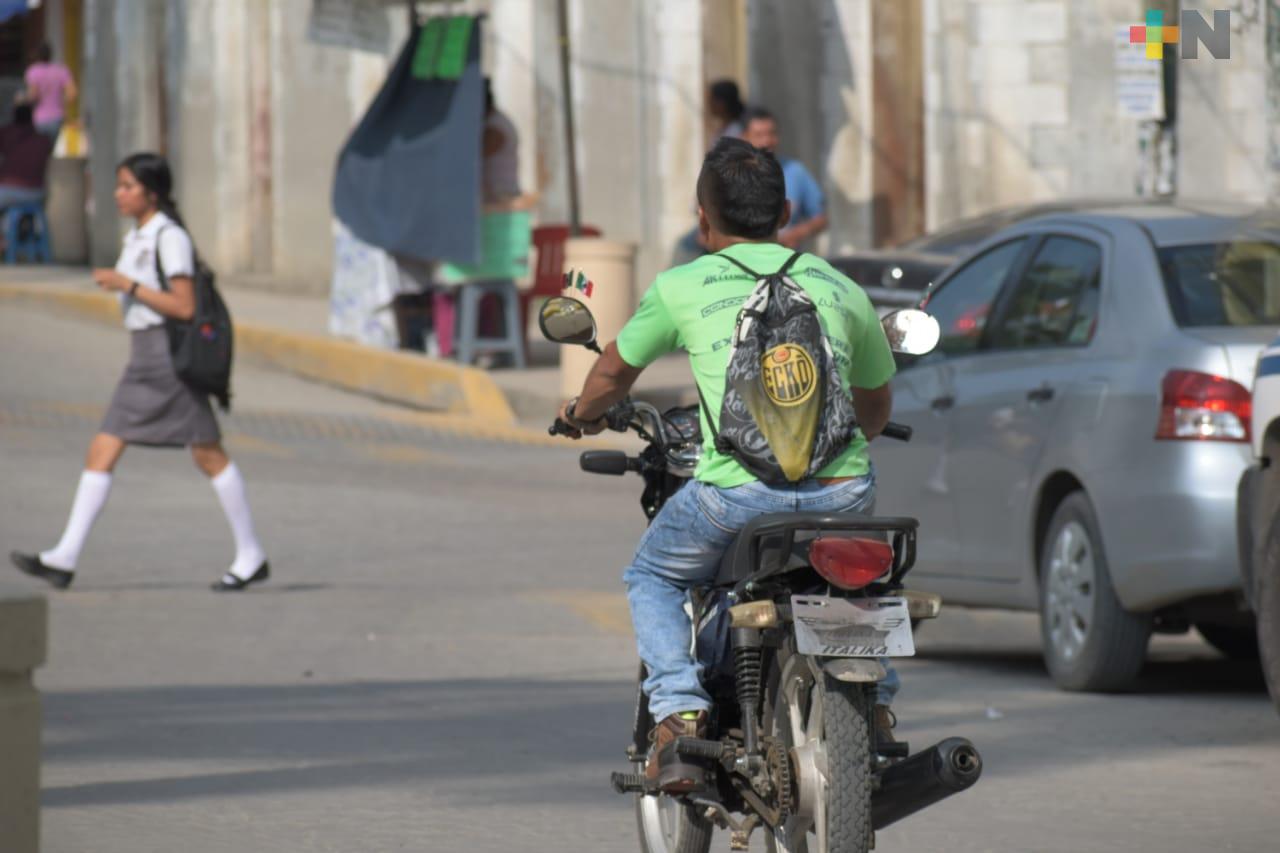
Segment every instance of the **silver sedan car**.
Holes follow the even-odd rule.
[[[1175,204],[1133,205],[1040,217],[1003,230],[939,279],[922,305],[942,326],[942,340],[936,352],[902,366],[894,382],[894,419],[915,427],[911,444],[877,441],[872,451],[878,474],[877,512],[920,518],[920,559],[912,579],[954,604],[1040,610],[1045,663],[1054,679],[1067,689],[1120,689],[1132,681],[1142,666],[1151,632],[1186,632],[1193,624],[1215,647],[1232,656],[1256,655],[1250,615],[1242,605],[1235,528],[1236,487],[1249,460],[1250,389],[1257,353],[1280,330],[1280,230],[1243,211]]]

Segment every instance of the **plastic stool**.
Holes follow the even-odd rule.
[[[48,263],[51,259],[48,224],[44,208],[44,200],[36,200],[12,203],[3,211],[3,231],[5,239],[4,262],[10,264],[17,263],[20,254],[25,255],[29,260],[40,263]],[[21,225],[24,219],[31,218],[32,227],[27,235],[23,235]]]
[[[503,352],[510,354],[516,367],[523,369],[526,363],[521,325],[519,292],[512,279],[467,282],[459,287],[457,297],[457,332],[454,347],[457,360],[466,365],[472,364],[478,351]],[[479,330],[481,303],[486,295],[493,295],[502,303],[503,333],[500,337],[481,337]]]

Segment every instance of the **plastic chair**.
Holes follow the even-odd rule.
[[[515,367],[523,369],[526,365],[525,348],[519,309],[519,292],[513,280],[508,279],[468,282],[460,288],[457,297],[457,326],[453,347],[459,363],[471,365],[479,351],[506,353],[511,356]],[[486,297],[495,297],[501,304],[503,332],[497,336],[485,335],[481,330],[481,308]]]
[[[534,299],[544,299],[561,295],[563,282],[565,243],[570,236],[570,227],[566,225],[545,225],[532,230],[532,242],[536,251],[536,265],[533,278],[533,286],[520,294],[521,335],[526,335],[530,316],[531,304]],[[578,236],[599,237],[602,232],[596,227],[583,225]]]
[[[47,263],[51,261],[48,223],[44,208],[44,200],[40,199],[13,203],[6,207],[3,213],[3,230],[5,241],[4,261],[8,264],[17,263],[20,255],[25,255],[28,260],[39,263]],[[30,221],[30,228],[22,228],[24,220]]]

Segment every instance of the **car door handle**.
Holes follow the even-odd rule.
[[[1027,392],[1027,400],[1031,402],[1048,402],[1055,396],[1055,389],[1048,386],[1044,386],[1031,390]]]
[[[930,406],[933,411],[944,411],[952,408],[955,403],[955,397],[948,395],[938,397],[931,401]]]

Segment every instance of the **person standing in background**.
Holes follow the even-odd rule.
[[[66,102],[78,98],[78,90],[72,74],[66,66],[52,61],[52,49],[46,42],[37,49],[35,59],[25,72],[26,99],[34,105],[34,121],[36,129],[56,140],[65,118]]]
[[[0,211],[16,203],[44,200],[45,192],[45,181],[47,165],[53,146],[53,141],[49,136],[39,133],[33,125],[33,108],[28,104],[20,104],[14,109],[13,123],[0,129]]]
[[[508,202],[520,196],[518,149],[518,134],[514,125],[506,115],[496,108],[490,80],[485,78],[485,113],[482,146],[482,167],[483,203],[487,205]]]
[[[198,468],[209,478],[231,528],[237,550],[233,563],[212,589],[231,592],[270,578],[270,568],[255,531],[240,471],[223,450],[220,431],[207,395],[193,390],[178,377],[171,358],[166,320],[189,321],[195,310],[195,250],[171,196],[172,180],[169,164],[157,154],[139,153],[127,157],[117,168],[115,198],[120,214],[137,222],[126,235],[115,269],[93,269],[93,279],[102,290],[119,294],[126,329],[131,332],[131,354],[98,433],[91,439],[70,514],[61,538],[54,548],[34,554],[12,551],[11,560],[23,572],[63,590],[72,583],[79,555],[112,487],[112,472],[128,446],[188,447]],[[155,534],[178,536],[159,522]]]
[[[723,137],[741,137],[744,129],[741,119],[746,109],[741,99],[739,87],[733,80],[721,79],[710,84],[707,96],[707,111],[715,129],[708,145],[708,151]]]
[[[804,165],[797,160],[779,156],[777,159],[782,168],[786,187],[786,196],[791,206],[791,223],[778,234],[778,243],[789,248],[811,250],[812,240],[827,229],[829,221],[825,208],[825,197],[819,185]],[[744,129],[742,138],[755,147],[775,154],[779,139],[777,120],[771,112],[761,107],[753,107],[746,110],[742,117]]]

